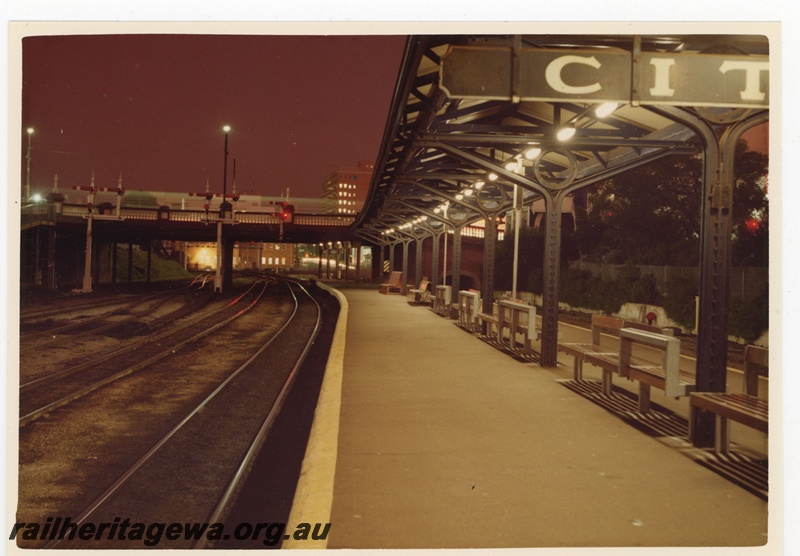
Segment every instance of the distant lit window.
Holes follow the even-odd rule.
[[[269,265],[272,265],[273,263],[273,258],[271,257],[269,257],[268,262]]]

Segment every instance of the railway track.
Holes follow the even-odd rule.
[[[85,310],[93,311],[107,309],[112,312],[121,306],[138,303],[145,299],[171,293],[177,290],[193,288],[202,288],[208,282],[211,275],[207,274],[200,274],[193,278],[189,285],[176,283],[163,290],[151,292],[144,296],[129,293],[111,292],[96,292],[90,295],[84,295],[80,297],[53,299],[32,307],[23,307],[20,312],[21,325],[24,333],[25,328],[41,326],[40,319],[45,319],[45,324],[50,321]]]
[[[111,522],[120,516],[131,516],[150,523],[173,522],[224,522],[241,489],[242,481],[249,475],[253,460],[263,449],[266,435],[272,426],[318,333],[321,318],[319,305],[301,284],[287,284],[284,296],[293,298],[294,308],[244,361],[224,376],[218,373],[214,384],[199,402],[181,415],[172,411],[169,426],[162,425],[163,434],[143,434],[141,439],[134,439],[137,448],[126,447],[126,455],[115,458],[115,463],[89,481],[83,481],[83,491],[80,496],[65,494],[50,502],[59,508],[59,515],[70,515],[72,523]],[[91,543],[91,548],[141,548],[143,544],[119,539],[102,539]],[[210,547],[214,541],[204,538],[169,540],[168,548]],[[32,541],[31,546],[88,547],[85,542],[53,539],[45,543]],[[171,395],[159,386],[152,395],[154,399]],[[21,515],[35,510],[32,505],[23,503]],[[86,478],[88,471],[75,468],[75,473]],[[246,318],[258,321],[258,309]],[[114,478],[101,484],[99,476]],[[20,450],[25,451],[25,439],[21,439]],[[63,408],[68,412],[79,412],[71,407]],[[137,403],[148,403],[144,396]]]
[[[144,338],[117,350],[99,355],[90,359],[20,385],[20,414],[19,425],[23,426],[106,385],[150,366],[160,360],[171,356],[185,346],[229,324],[256,305],[266,290],[266,282],[262,282],[260,289],[255,281],[246,292],[214,312],[170,328],[162,333]],[[208,326],[207,321],[213,318],[215,323]]]
[[[141,322],[177,298],[187,295],[192,289],[169,292],[163,295],[147,297],[98,315],[67,324],[21,336],[21,341],[25,343],[20,346],[20,353],[41,349],[68,341],[73,342],[89,337],[108,333],[116,329],[136,329]],[[163,318],[158,319],[162,322],[168,322],[172,319],[177,318],[182,314],[196,309],[195,300],[190,298],[185,309],[179,308],[172,311]],[[209,294],[201,300],[201,304],[208,302],[211,298]],[[193,291],[200,292],[200,288]]]

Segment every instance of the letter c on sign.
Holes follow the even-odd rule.
[[[570,64],[580,64],[587,65],[598,70],[601,66],[600,62],[593,56],[589,57],[585,57],[570,55],[566,55],[555,59],[549,63],[546,69],[545,76],[548,85],[556,91],[568,94],[587,94],[596,92],[601,89],[601,85],[597,82],[593,84],[584,86],[570,86],[563,81],[561,74],[564,67]]]

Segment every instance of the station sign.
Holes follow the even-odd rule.
[[[606,102],[726,107],[767,108],[769,104],[769,57],[765,56],[682,53],[643,53],[636,55],[625,51],[548,49],[522,49],[517,52],[518,60],[514,61],[512,49],[505,47],[454,46],[443,56],[440,71],[440,86],[452,98],[570,102]]]

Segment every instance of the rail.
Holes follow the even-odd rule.
[[[213,211],[142,207],[130,207],[122,206],[120,210],[120,216],[127,220],[140,220],[182,222],[203,222],[212,219],[216,219],[217,213]],[[22,223],[29,223],[38,219],[42,216],[52,216],[56,214],[63,218],[85,218],[88,214],[87,206],[83,204],[63,204],[58,207],[52,204],[44,203],[38,203],[25,206],[21,208]],[[310,214],[300,214],[294,213],[291,222],[283,222],[288,225],[303,226],[349,227],[354,220],[354,216]],[[236,223],[247,224],[278,225],[283,221],[276,212],[251,212],[235,212],[233,219]],[[116,208],[105,209],[113,214]]]

